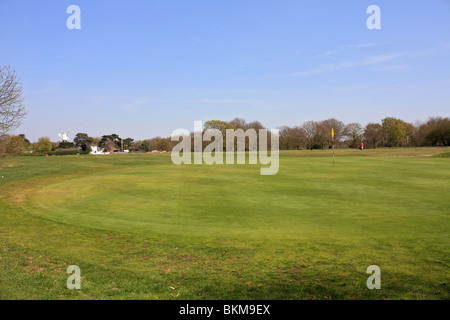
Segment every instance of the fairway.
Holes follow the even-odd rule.
[[[331,151],[281,151],[279,173],[273,176],[260,176],[260,165],[173,165],[169,154],[151,154],[92,156],[21,157],[9,158],[0,169],[0,234],[0,299],[334,299],[449,299],[450,162],[448,157],[432,156],[450,151],[443,148],[411,148],[407,149],[353,150],[336,150],[336,163],[333,167]],[[69,265],[79,265],[82,275],[82,290],[68,291],[66,270]],[[377,264],[381,269],[382,290],[368,290],[366,268]]]

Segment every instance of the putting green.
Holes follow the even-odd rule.
[[[416,224],[427,216],[427,222],[421,227],[425,229],[445,213],[450,204],[444,195],[449,193],[450,166],[447,160],[427,158],[342,157],[334,168],[328,157],[282,157],[279,175],[271,176],[261,176],[257,165],[222,166],[190,165],[174,166],[167,155],[164,162],[156,164],[140,163],[87,173],[79,172],[68,176],[42,177],[24,191],[21,204],[31,213],[56,221],[72,225],[124,232],[169,234],[208,237],[214,236],[248,238],[303,238],[335,236],[353,234],[358,237],[373,236],[382,231],[407,232],[407,225]]]

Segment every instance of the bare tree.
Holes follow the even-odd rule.
[[[297,150],[301,149],[305,146],[306,140],[306,135],[305,131],[302,127],[298,126],[292,127],[292,128],[287,126],[283,126],[278,128],[280,137],[280,150],[287,150],[292,149]]]
[[[246,129],[254,129],[258,132],[260,131],[258,130],[264,129],[265,129],[265,128],[261,122],[259,121],[253,121],[251,122],[246,125]]]
[[[103,143],[104,150],[107,152],[114,152],[115,148],[116,150],[116,146],[114,142],[115,141],[113,141],[109,139],[107,140]]]
[[[326,142],[330,147],[333,143],[332,139],[333,140],[331,136],[331,131],[333,128],[334,132],[334,145],[339,145],[343,137],[345,125],[343,122],[338,120],[334,118],[329,118],[331,119],[324,120],[319,123],[323,126],[324,133],[324,137]]]
[[[237,117],[230,121],[229,120],[229,124],[235,129],[243,129],[245,130],[247,126],[246,120],[242,118],[237,118]]]
[[[347,137],[347,142],[350,148],[357,148],[361,142],[362,135],[364,131],[363,127],[358,123],[350,123],[345,126],[343,133],[343,135]]]
[[[368,123],[365,128],[365,130],[363,134],[365,145],[365,147],[372,148],[376,148],[383,143],[383,140],[386,134],[384,131],[384,129],[381,124],[377,123]]]
[[[317,135],[317,122],[313,121],[307,121],[302,125],[302,129],[304,130],[307,143],[307,148],[312,150],[315,143],[315,139]]]
[[[23,90],[19,78],[14,69],[7,65],[3,66],[0,65],[0,134],[6,134],[20,126],[26,114],[25,108],[23,104]]]

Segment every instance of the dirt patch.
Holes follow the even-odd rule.
[[[381,154],[377,155],[370,155],[374,157],[380,157],[397,158],[408,158],[425,157],[433,157],[434,155],[434,154],[416,155],[394,155],[384,154]]]
[[[275,268],[276,271],[282,274],[290,274],[299,272],[302,269],[304,269],[312,267],[313,266],[309,265],[305,264],[307,265],[302,265],[294,266],[289,269]]]
[[[32,268],[31,270],[32,272],[36,272],[40,273],[42,270],[46,270],[45,269],[44,267],[36,266]]]

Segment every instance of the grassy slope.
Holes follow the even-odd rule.
[[[10,158],[0,172],[6,178],[0,179],[0,299],[120,299],[125,298],[148,299],[326,299],[448,299],[449,223],[450,162],[443,158],[427,157],[445,151],[441,149],[419,148],[415,149],[336,150],[336,167],[331,166],[330,151],[312,151],[282,152],[279,173],[275,176],[259,176],[259,166],[173,166],[168,155],[134,155],[43,157]],[[66,267],[72,264],[80,266],[83,278],[81,292],[66,289]],[[382,269],[382,291],[366,289],[366,268],[374,263]]]

